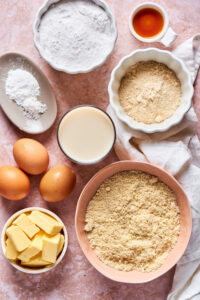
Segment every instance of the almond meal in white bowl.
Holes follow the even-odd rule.
[[[167,130],[181,121],[184,115],[190,109],[193,92],[193,87],[190,74],[182,61],[174,56],[171,52],[154,48],[147,48],[149,49],[137,50],[121,59],[121,60],[112,72],[108,88],[110,103],[114,111],[120,120],[126,123],[130,128],[148,133],[161,132]]]

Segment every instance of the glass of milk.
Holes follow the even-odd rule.
[[[77,163],[87,165],[96,163],[100,161],[108,155],[112,148],[115,142],[116,137],[116,133],[114,124],[112,120],[109,115],[102,110],[96,107],[88,105],[82,105],[73,108],[64,115],[61,120],[58,126],[58,130],[57,135],[59,145],[64,154],[73,161]]]

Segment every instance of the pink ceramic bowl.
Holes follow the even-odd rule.
[[[100,273],[109,278],[116,281],[128,283],[142,283],[150,281],[164,274],[175,265],[182,256],[188,244],[190,238],[192,226],[192,219],[190,207],[187,197],[181,186],[173,176],[166,171],[154,165],[148,163],[129,161],[120,161],[109,165],[97,172],[87,184],[80,195],[77,206],[75,220],[76,232],[79,243],[86,257],[89,261]],[[143,171],[158,177],[158,178],[172,189],[176,196],[180,212],[180,234],[177,242],[175,246],[169,254],[166,260],[162,266],[156,270],[151,272],[142,272],[134,271],[126,272],[117,270],[106,265],[98,258],[90,246],[87,236],[84,230],[85,222],[85,213],[89,202],[102,182],[109,177],[116,173],[125,170],[136,170]]]

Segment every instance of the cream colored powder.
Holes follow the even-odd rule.
[[[135,270],[148,272],[159,268],[164,262],[170,251],[176,245],[180,230],[179,209],[177,204],[175,194],[165,184],[161,182],[155,177],[142,172],[130,171],[125,171],[116,174],[106,180],[99,188],[94,196],[89,203],[87,210],[85,219],[86,223],[85,228],[89,241],[99,259],[109,266],[119,270],[128,271]]]
[[[180,104],[181,94],[181,84],[175,73],[164,64],[153,61],[146,61],[148,62],[141,61],[130,67],[122,79],[119,91],[119,97],[120,103],[127,115],[133,118],[134,120],[148,124],[159,123],[172,116]]]

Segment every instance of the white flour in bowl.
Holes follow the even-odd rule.
[[[42,103],[37,99],[40,94],[40,88],[38,83],[34,76],[29,72],[19,68],[17,69],[12,69],[8,72],[5,85],[5,90],[6,94],[10,100],[14,101],[17,105],[22,107],[25,116],[30,119],[37,120],[40,116],[42,114],[47,110],[47,105]]]
[[[59,68],[66,68],[75,72],[77,70],[86,70],[91,67],[101,63],[105,58],[111,52],[115,38],[115,29],[111,18],[104,9],[93,2],[88,0],[62,0],[50,6],[46,13],[42,16],[40,25],[38,29],[39,33],[39,41],[44,57],[54,65]]]

